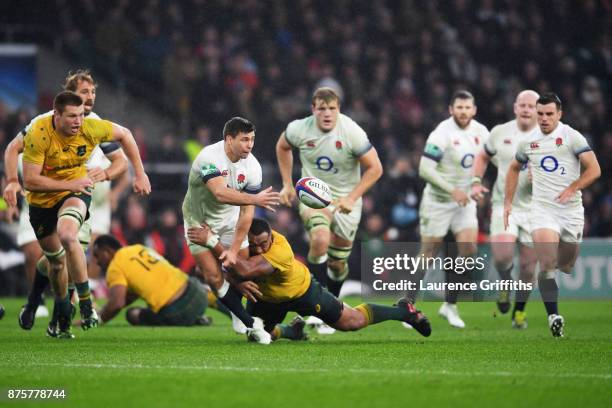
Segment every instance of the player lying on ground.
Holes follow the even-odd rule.
[[[249,314],[263,319],[265,329],[272,334],[273,339],[285,337],[286,333],[275,326],[284,320],[287,313],[292,311],[302,315],[313,315],[321,319],[332,327],[342,331],[353,331],[388,320],[395,320],[410,323],[419,333],[427,337],[432,333],[428,319],[409,302],[402,300],[395,306],[387,306],[365,303],[353,308],[341,302],[312,277],[307,267],[295,258],[292,248],[284,236],[272,230],[268,222],[262,219],[254,218],[248,233],[250,258],[237,260],[229,272],[236,278],[243,281],[254,281],[256,285],[248,296],[247,309]],[[188,235],[190,240],[211,249],[215,256],[220,256],[225,249],[219,242],[219,237],[211,231],[208,226],[204,225],[200,228],[189,228]]]
[[[184,272],[172,265],[164,258],[151,249],[139,244],[123,247],[117,239],[109,235],[102,235],[93,242],[93,255],[101,270],[106,272],[106,279],[109,290],[108,301],[100,313],[100,320],[103,324],[115,317],[124,307],[141,298],[145,300],[148,308],[132,307],[127,310],[126,318],[131,325],[174,326],[208,325],[208,321],[203,315],[208,305],[215,305],[218,310],[229,316],[229,311],[221,304],[216,304],[216,297],[193,278],[189,278]]]

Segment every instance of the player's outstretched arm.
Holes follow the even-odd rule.
[[[577,192],[589,186],[597,179],[601,176],[601,170],[597,159],[593,151],[587,151],[579,154],[578,158],[581,164],[582,168],[580,177],[568,186],[565,190],[561,192],[557,198],[557,201],[563,204],[570,200]]]
[[[100,314],[100,320],[104,323],[108,322],[116,316],[126,304],[126,300],[128,292],[127,286],[123,285],[113,285],[109,290],[108,297],[108,301],[103,308]]]
[[[488,189],[482,185],[482,178],[489,164],[490,158],[486,151],[482,149],[475,158],[473,168],[473,173],[472,182],[471,197],[475,200],[479,200],[483,198],[485,193],[489,192],[489,189]]]
[[[17,195],[23,191],[18,179],[18,157],[19,153],[23,152],[24,146],[23,136],[20,131],[8,145],[4,153],[4,172],[7,182],[3,193],[3,197],[10,207],[17,207]]]
[[[283,185],[280,195],[280,203],[287,206],[291,206],[296,199],[296,194],[293,185],[292,177],[293,161],[293,154],[292,147],[286,139],[284,131],[279,138],[276,147],[276,154]]]
[[[272,191],[272,187],[269,187],[255,194],[244,193],[227,187],[223,177],[214,177],[206,180],[206,185],[210,191],[220,203],[240,206],[247,205],[255,205],[275,212],[274,206],[278,205],[279,199],[279,193]]]
[[[143,164],[141,159],[137,145],[130,130],[113,122],[113,139],[121,143],[124,150],[134,169],[135,175],[133,183],[134,192],[141,195],[148,195],[151,191],[151,187],[149,179],[144,170]]]
[[[506,179],[504,199],[504,228],[507,228],[509,224],[508,219],[511,212],[512,204],[513,200],[516,190],[518,182],[519,174],[522,165],[516,158],[512,160],[507,172]]]

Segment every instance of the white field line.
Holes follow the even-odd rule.
[[[24,368],[37,367],[57,367],[107,369],[130,370],[173,370],[196,371],[220,371],[276,373],[311,373],[344,374],[348,373],[355,374],[381,374],[428,375],[474,377],[486,376],[503,377],[526,377],[531,378],[535,377],[548,378],[576,378],[608,380],[612,380],[612,374],[586,373],[533,373],[502,371],[476,371],[460,372],[445,370],[398,369],[349,368],[330,369],[326,368],[316,368],[250,367],[226,366],[194,365],[173,365],[127,364],[81,363],[39,363],[17,364],[16,363],[0,363],[0,367]]]

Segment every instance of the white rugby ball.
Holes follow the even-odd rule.
[[[304,177],[297,181],[295,188],[297,196],[301,203],[311,208],[319,209],[327,207],[332,200],[331,193],[328,185],[320,179],[313,177]]]

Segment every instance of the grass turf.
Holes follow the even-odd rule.
[[[17,326],[17,315],[23,300],[0,299],[7,311],[0,325],[0,406],[40,406],[40,401],[7,401],[6,394],[8,388],[62,388],[67,390],[67,400],[49,405],[98,407],[141,406],[220,406],[348,406],[353,407],[392,406],[493,406],[499,407],[548,406],[610,406],[612,395],[612,302],[561,302],[560,309],[566,320],[566,338],[554,339],[549,332],[541,303],[535,301],[528,305],[529,329],[521,331],[511,329],[508,315],[493,317],[494,303],[462,303],[459,308],[468,328],[463,330],[453,329],[436,314],[439,303],[423,303],[419,305],[432,321],[433,331],[431,338],[425,338],[395,322],[386,322],[358,332],[318,336],[313,331],[309,342],[280,341],[270,346],[251,344],[231,331],[229,320],[215,311],[209,312],[215,321],[212,327],[180,328],[129,328],[122,314],[107,326],[86,333],[74,327],[75,340],[50,339],[43,335],[48,319],[38,319],[33,329],[27,333]]]

